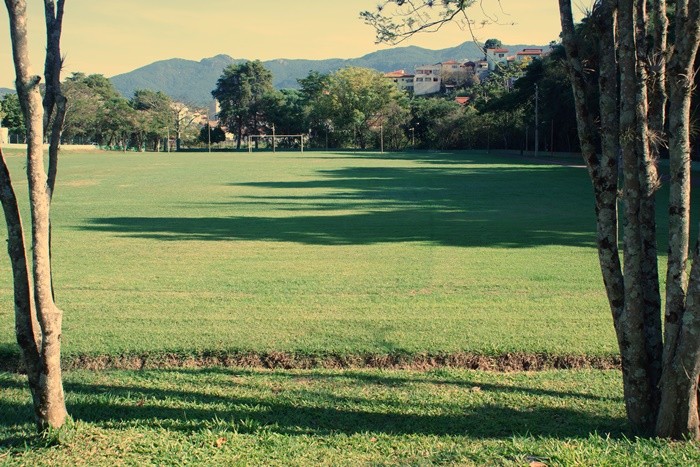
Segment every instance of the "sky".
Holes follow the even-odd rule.
[[[267,60],[279,58],[323,59],[328,58],[355,58],[388,47],[374,44],[374,31],[359,19],[360,10],[376,10],[377,0],[117,0],[67,0],[61,48],[65,56],[64,77],[73,72],[99,73],[109,77],[130,71],[155,61],[176,58],[199,60],[219,54],[226,54],[235,58]],[[478,39],[498,38],[505,44],[546,44],[557,39],[560,31],[556,0],[499,0],[481,0],[487,13],[501,23],[474,30]],[[469,32],[451,24],[434,34],[421,34],[401,44],[436,49],[453,47],[471,39]],[[29,24],[34,72],[40,72],[45,44],[42,0],[26,0],[29,4]],[[0,15],[0,87],[13,87],[14,78],[6,8],[1,7]],[[574,1],[576,11],[590,4],[590,0]],[[480,14],[478,5],[473,12],[478,18]]]

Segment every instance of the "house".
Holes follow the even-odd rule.
[[[459,97],[455,97],[455,102],[463,106],[465,106],[469,103],[470,99],[470,97],[466,96],[457,96]]]
[[[526,48],[516,54],[516,61],[519,62],[529,63],[534,59],[539,59],[543,57],[544,53],[543,49],[539,48]]]
[[[453,60],[452,60],[441,63],[441,79],[443,88],[447,91],[464,86],[467,82],[470,76],[474,74],[474,62],[460,62]]]
[[[476,62],[475,63],[475,74],[479,76],[479,78],[484,78],[489,72],[488,60],[480,60]]]
[[[427,65],[416,67],[416,70],[414,78],[414,95],[426,95],[440,92],[441,86],[441,76],[442,64],[437,64],[435,65]]]
[[[509,50],[502,48],[492,48],[486,50],[486,59],[488,66],[488,70],[494,71],[499,64],[506,64],[508,60],[508,56]]]
[[[405,91],[411,93],[414,91],[414,75],[406,73],[404,70],[396,70],[396,71],[385,73],[384,77],[391,80],[395,83],[399,90]]]

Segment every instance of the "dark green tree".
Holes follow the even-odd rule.
[[[13,93],[5,94],[0,101],[0,115],[2,115],[2,126],[8,129],[9,134],[16,139],[22,138],[23,140],[26,131],[24,121],[24,119],[17,94]]]
[[[300,91],[284,89],[284,90],[271,92],[264,95],[261,106],[265,119],[265,129],[266,133],[271,133],[274,124],[276,134],[305,134],[308,130],[307,122],[305,116],[304,102]]]
[[[329,147],[332,125],[331,118],[331,111],[324,97],[325,93],[327,93],[330,85],[330,74],[311,71],[306,77],[298,80],[304,113],[305,126],[310,132],[311,144],[321,147]]]
[[[246,134],[260,134],[260,124],[265,121],[263,110],[263,96],[273,91],[272,80],[272,75],[259,60],[229,65],[217,82],[216,88],[212,92],[212,96],[219,101],[220,107],[219,117],[221,122],[236,133],[237,143],[237,148],[240,149],[242,136]]]
[[[198,139],[201,143],[208,144],[214,144],[226,141],[226,136],[225,132],[221,126],[212,127],[207,123],[201,128]]]
[[[495,49],[500,48],[503,46],[501,41],[498,39],[494,38],[490,38],[485,41],[483,46],[484,56],[486,56],[488,48],[489,49]]]

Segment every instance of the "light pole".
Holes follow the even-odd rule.
[[[412,145],[412,149],[415,150],[415,128],[413,127],[410,128],[411,133]]]
[[[208,152],[211,153],[211,128],[209,120],[207,120],[208,138]]]
[[[538,156],[539,146],[539,88],[537,82],[535,85],[535,156]]]

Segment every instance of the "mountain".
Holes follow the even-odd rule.
[[[1,88],[0,86],[0,97],[1,97],[7,94],[14,94],[16,91],[14,89],[6,88]]]
[[[129,97],[138,89],[150,89],[164,92],[176,100],[200,106],[206,106],[212,101],[211,92],[225,67],[231,64],[246,61],[221,54],[216,56],[198,61],[176,58],[155,62],[127,73],[115,76],[110,79],[122,95]],[[279,89],[288,88],[298,88],[297,79],[305,77],[311,70],[325,73],[335,71],[343,67],[352,66],[369,68],[384,72],[402,69],[410,72],[417,66],[449,60],[480,59],[484,53],[474,42],[469,41],[455,47],[438,50],[427,49],[415,46],[400,47],[374,52],[358,58],[346,59],[307,60],[303,59],[277,59],[262,62],[272,73],[274,86]],[[543,46],[531,45],[505,46],[513,54],[525,48]]]

